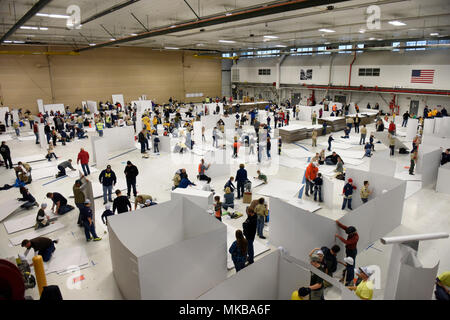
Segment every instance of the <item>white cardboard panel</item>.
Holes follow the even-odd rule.
[[[108,153],[110,154],[116,152],[124,152],[131,149],[135,149],[134,130],[133,126],[127,126],[123,127],[105,128],[104,131],[103,137],[99,138],[108,146]]]
[[[1,204],[0,217],[0,221],[4,220],[6,218],[16,210],[23,204],[26,202],[22,202],[15,199],[9,199],[2,203]]]
[[[294,206],[302,209],[312,213],[320,209],[321,209],[321,207],[318,203],[313,201],[307,200],[305,200],[309,198],[305,197],[303,198],[305,199],[296,199],[288,201],[288,203]],[[313,199],[313,197],[310,198]]]
[[[422,182],[423,186],[427,186],[435,183],[437,179],[439,166],[440,166],[440,162],[442,150],[438,148],[426,145],[422,143],[418,153],[417,169],[416,172],[421,173],[422,177]]]
[[[336,142],[332,142],[332,148],[335,149],[347,150],[352,148],[352,146],[351,144]],[[320,143],[319,146],[328,148],[328,143]],[[347,139],[342,139],[345,140]],[[340,141],[342,141],[341,139]]]
[[[409,119],[407,125],[406,136],[406,140],[408,141],[412,141],[417,134],[418,123],[418,119]]]
[[[171,199],[176,200],[186,198],[193,202],[201,208],[206,211],[209,206],[213,204],[213,196],[212,192],[199,190],[189,187],[184,189],[182,188],[177,188],[171,192]]]
[[[442,118],[435,118],[435,122],[434,135],[438,136],[439,137],[443,137],[450,138],[450,117],[444,117]]]
[[[34,136],[19,136],[18,139],[20,141],[35,141],[36,139],[37,138],[33,135]]]
[[[48,234],[55,231],[59,230],[65,227],[62,223],[58,222],[55,222],[55,223],[48,226],[44,228],[29,232],[20,236],[14,237],[9,239],[12,245],[20,245],[23,240],[26,239],[31,239]]]
[[[124,98],[122,94],[116,94],[112,95],[112,100],[114,105],[118,102],[120,103],[122,107],[125,107]]]
[[[422,182],[420,181],[407,181],[406,189],[405,194],[405,199],[409,198],[411,196],[417,192],[422,188]]]
[[[55,251],[50,260],[46,263],[44,263],[46,275],[47,274],[58,272],[58,273],[73,269],[77,267],[85,266],[89,266],[89,261],[85,247],[81,247],[77,246],[79,247],[74,247],[59,249]]]
[[[6,230],[8,234],[14,233],[23,230],[34,227],[36,223],[36,214],[32,214],[30,215],[29,215],[14,219],[10,219],[6,221],[3,223]],[[52,214],[50,210],[47,210],[45,214],[49,215],[50,219],[53,219],[57,217],[56,215]]]
[[[439,167],[438,172],[438,176],[436,186],[436,191],[438,192],[450,194],[450,182],[449,184],[450,178],[450,163],[448,163],[443,166]]]
[[[48,105],[44,105],[44,112],[48,112],[50,114],[51,111],[56,112],[58,111],[63,114],[65,113],[65,108],[64,104],[46,104]]]
[[[424,123],[423,134],[426,135],[432,135],[434,132],[435,119],[433,118],[426,118],[424,119]]]
[[[45,133],[44,126],[45,128],[44,124],[40,124],[38,125],[39,135],[39,141],[41,149],[47,150],[48,149],[48,145]]]
[[[165,152],[170,153],[172,152],[171,147],[171,138],[167,136],[159,135],[160,142],[158,146],[160,152]]]
[[[296,195],[299,191],[301,187],[301,183],[296,183],[291,181],[276,179],[272,179],[264,186],[257,190],[257,194],[288,200],[294,200]]]
[[[108,163],[108,144],[102,139],[98,137],[93,137],[92,136],[91,141],[93,152],[93,160],[98,168],[105,168]]]
[[[272,245],[284,247],[290,255],[303,261],[307,261],[309,252],[313,248],[326,245],[327,246],[334,244],[334,236],[337,230],[336,223],[332,220],[323,216],[315,214],[293,206],[283,201],[276,198],[270,198],[270,225],[269,240]],[[291,239],[297,239],[294,241]]]
[[[278,298],[278,262],[280,258],[280,252],[276,250],[245,268],[216,286],[198,298],[201,300],[226,300],[230,299],[237,300],[246,300],[250,299],[263,300],[273,300]]]
[[[425,135],[422,138],[422,145],[433,146],[444,149],[450,148],[450,138],[443,138],[435,136]]]
[[[375,154],[375,155],[371,157],[369,171],[372,172],[389,176],[393,177],[395,173],[396,169],[396,162],[379,154]]]
[[[7,142],[13,140],[11,136],[7,134],[1,134],[0,137],[0,142],[4,141]]]
[[[278,269],[278,293],[277,300],[290,300],[292,293],[297,290],[301,287],[309,286],[311,276],[310,271],[294,263],[289,261],[281,256],[279,260]]]
[[[291,158],[306,158],[313,157],[314,155],[313,153],[306,150],[302,148],[297,148],[295,149],[282,149],[282,153],[286,155]]]
[[[39,112],[44,113],[45,113],[44,108],[43,100],[41,99],[37,99],[37,103]]]
[[[43,154],[33,154],[29,156],[19,157],[15,157],[13,163],[16,164],[20,161],[29,163],[43,160],[47,160]]]
[[[434,285],[439,265],[439,262],[432,268],[415,267],[404,263],[401,264],[395,300],[432,300]],[[414,281],[410,280],[414,279]]]

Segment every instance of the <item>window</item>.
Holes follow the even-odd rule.
[[[258,69],[258,75],[270,75],[271,73],[271,69]]]
[[[337,48],[342,49],[352,49],[352,45],[339,45],[339,47]],[[339,51],[339,53],[351,53],[351,51]]]
[[[322,47],[317,47],[317,54],[331,54],[330,52],[326,52],[327,48],[324,46]]]
[[[224,53],[223,52],[222,57],[231,57],[230,53]]]
[[[439,44],[450,44],[450,40],[439,40]]]
[[[361,76],[379,76],[380,74],[380,69],[378,68],[359,68],[358,75]]]
[[[357,48],[362,48],[360,49],[364,48],[364,44],[357,44]],[[357,53],[361,53],[364,51],[360,50],[357,50]]]
[[[264,50],[260,51],[257,51],[257,54],[262,56],[265,57],[272,57],[279,56],[280,50]]]
[[[400,46],[400,42],[393,42],[392,45],[394,47],[399,47]],[[399,51],[399,49],[394,49],[391,51]]]
[[[239,69],[233,69],[231,70],[232,82],[239,82],[240,80],[239,73]]]

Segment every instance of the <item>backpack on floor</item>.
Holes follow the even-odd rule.
[[[337,179],[345,181],[345,174],[341,174],[343,173],[339,174],[336,176],[336,180]]]
[[[399,148],[399,153],[402,154],[408,154],[408,151],[404,148]]]

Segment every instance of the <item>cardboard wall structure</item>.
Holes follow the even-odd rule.
[[[46,112],[44,111],[44,107],[43,100],[41,99],[37,99],[38,111],[42,113]]]
[[[111,257],[114,277],[121,292],[126,299],[195,299],[203,293],[226,279],[227,270],[226,265],[226,227],[186,198],[178,201],[171,201],[130,213],[112,216],[108,220],[108,227],[110,234]]]
[[[424,119],[424,123],[423,134],[426,135],[431,135],[434,133],[435,119],[433,118],[426,118]]]
[[[171,192],[171,199],[176,201],[180,199],[188,199],[194,203],[199,207],[202,208],[203,212],[207,210],[209,206],[213,204],[213,193],[209,191],[205,191],[189,187],[187,188],[177,188]]]
[[[450,148],[450,138],[443,138],[432,135],[424,135],[422,138],[422,145],[432,146],[445,149]]]
[[[103,137],[100,137],[104,143],[108,145],[108,153],[124,152],[128,150],[135,149],[134,130],[133,126],[124,126],[126,127],[121,127],[105,128],[103,131]]]
[[[407,125],[406,136],[406,140],[408,141],[412,141],[417,134],[418,123],[418,119],[409,119]]]
[[[47,150],[48,146],[47,139],[45,132],[45,125],[39,123],[38,127],[39,135],[39,141],[41,149]]]
[[[450,138],[450,117],[444,117],[440,118],[435,118],[435,122],[434,133],[435,136],[442,137]]]
[[[426,145],[423,141],[419,148],[417,166],[416,172],[422,174],[422,185],[427,186],[433,184],[437,181],[438,173],[442,151],[440,148],[432,146]]]
[[[63,114],[65,113],[65,108],[64,104],[47,104],[43,106],[44,108],[44,112],[48,112],[50,114],[51,111],[56,112],[58,111]]]
[[[389,157],[387,154],[379,153],[375,153],[370,159],[370,164],[369,171],[372,172],[392,177],[395,175],[396,167],[396,161],[389,159]]]
[[[316,269],[307,264],[303,263],[284,253],[277,249],[243,269],[226,280],[199,297],[200,300],[290,300],[292,292],[303,286],[309,286],[311,273],[312,271],[329,280],[341,291],[341,298],[355,300],[357,297],[336,280],[333,280]]]
[[[407,182],[382,175],[349,168],[345,176],[353,179],[358,188],[353,195],[353,211],[348,212],[340,221],[346,226],[352,225],[356,227],[359,235],[358,250],[360,251],[394,229],[401,224],[404,196]],[[334,220],[320,215],[311,213],[281,200],[270,197],[270,241],[272,245],[285,247],[291,256],[304,261],[308,258],[308,254],[313,247],[330,246],[335,243],[334,236],[338,229]],[[359,189],[364,180],[368,180],[373,191],[373,195],[366,204],[362,204],[359,195]],[[345,233],[339,229],[340,234],[345,238]],[[388,191],[382,194],[382,190]]]
[[[124,99],[123,95],[121,94],[115,94],[113,95],[112,96],[112,101],[114,105],[118,102],[120,103],[123,108],[125,106]]]
[[[211,112],[211,114],[206,116],[202,116],[201,119],[202,124],[205,128],[206,129],[211,129],[215,127],[216,127],[218,121],[220,120],[221,116],[219,115],[213,115]]]
[[[92,136],[90,140],[91,140],[91,144],[93,152],[92,153],[92,163],[95,163],[96,167],[99,168],[105,168],[108,163],[109,153],[108,149],[108,145],[101,137],[93,136]]]
[[[438,174],[436,186],[436,191],[438,192],[450,194],[450,182],[449,184],[450,178],[450,163],[447,163],[446,165],[440,166],[438,170]]]
[[[87,108],[90,110],[91,114],[98,113],[97,102],[95,101],[89,101],[88,99],[87,104]]]

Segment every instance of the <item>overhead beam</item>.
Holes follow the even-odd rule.
[[[23,16],[0,38],[0,44],[10,36],[18,29],[22,26],[31,18],[49,3],[53,0],[40,0]]]
[[[150,30],[134,15],[131,11],[130,13],[137,22],[148,32]]]
[[[141,0],[130,0],[123,3],[113,6],[90,17],[86,19],[81,21],[81,23],[82,25],[87,23],[104,16],[111,13],[128,6],[137,2]]]
[[[194,14],[197,18],[199,20],[200,18],[197,14],[189,4],[186,0],[183,0],[185,3]]]
[[[178,24],[174,26],[169,26],[157,28],[151,30],[134,36],[127,37],[113,41],[106,42],[98,44],[95,46],[81,48],[77,51],[82,51],[115,45],[152,37],[204,27],[226,23],[248,19],[296,10],[302,9],[335,3],[345,2],[350,0],[293,0],[289,1],[285,1],[269,5],[264,5],[249,9],[244,9],[240,11],[229,12],[226,14],[222,14],[197,20],[192,20]]]

